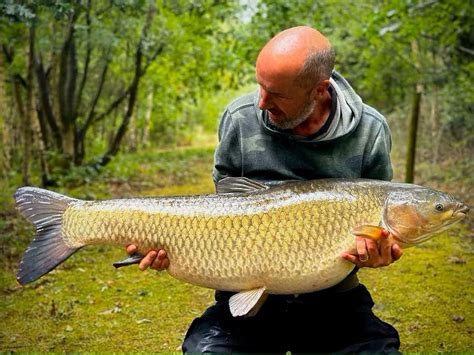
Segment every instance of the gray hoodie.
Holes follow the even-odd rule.
[[[332,105],[330,118],[325,126],[314,135],[307,137],[292,134],[288,131],[283,131],[271,125],[268,118],[268,111],[258,109],[259,95],[258,91],[238,98],[227,107],[222,116],[219,128],[219,144],[215,153],[215,164],[213,172],[214,183],[227,176],[243,176],[263,181],[288,180],[302,180],[337,177],[352,178],[369,178],[385,180],[392,180],[392,170],[390,158],[391,140],[390,131],[384,117],[373,108],[365,104],[348,83],[339,73],[333,72],[330,82],[330,92],[332,96]]]

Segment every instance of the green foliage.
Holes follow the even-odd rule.
[[[34,13],[30,8],[30,7],[25,4],[19,4],[14,0],[6,0],[0,4],[0,15],[6,18],[11,22],[22,22],[27,23],[31,21],[36,17]]]
[[[7,97],[15,108],[15,101],[25,100],[27,86],[35,85],[36,108],[44,110],[40,97],[47,95],[59,128],[55,130],[49,117],[44,122],[40,136],[35,130],[35,140],[42,140],[49,153],[47,163],[52,167],[53,180],[60,184],[63,174],[82,175],[73,165],[91,165],[101,161],[103,153],[111,147],[121,127],[134,131],[132,149],[151,146],[164,146],[181,141],[183,128],[203,127],[210,130],[215,128],[209,122],[217,119],[214,108],[209,112],[200,110],[200,117],[190,115],[196,112],[195,107],[202,102],[210,101],[223,88],[235,88],[241,75],[235,68],[236,57],[230,62],[223,48],[232,37],[233,30],[238,25],[237,16],[240,6],[236,1],[217,2],[213,1],[184,2],[164,1],[114,1],[106,3],[86,2],[39,2],[19,4],[9,2],[0,7],[0,26],[6,35],[0,41],[8,58],[5,63],[7,74],[24,83],[19,95],[14,95],[10,84],[6,91]],[[41,87],[34,81],[28,83],[25,78],[28,66],[29,40],[34,42],[36,56],[35,63],[43,62],[49,87]],[[136,106],[130,124],[123,113],[129,109],[132,95],[130,88],[136,77],[138,48],[143,59],[139,76],[144,75],[140,80]],[[41,151],[34,149],[33,172],[40,168]],[[144,23],[152,8],[155,12],[150,27],[144,32]],[[54,144],[55,131],[62,136],[63,144]],[[35,28],[36,40],[31,40],[28,27]],[[126,99],[114,103],[125,94]],[[217,111],[221,111],[225,103],[221,103]],[[18,161],[11,161],[19,169]],[[8,130],[19,129],[12,125]],[[14,121],[19,121],[20,111]],[[86,138],[82,146],[83,133]],[[73,164],[67,164],[71,157]]]
[[[141,48],[146,59],[153,59],[140,83],[137,102],[122,151],[191,144],[197,131],[208,135],[215,130],[219,114],[234,92],[254,82],[254,62],[260,48],[271,36],[287,27],[304,24],[314,26],[330,38],[337,51],[337,69],[351,82],[366,102],[392,117],[392,130],[404,132],[414,86],[423,85],[420,154],[434,161],[453,154],[455,142],[469,151],[472,147],[474,89],[470,79],[474,71],[472,38],[474,9],[462,0],[437,1],[369,0],[362,2],[297,0],[290,3],[283,1],[178,1],[158,0],[153,2],[156,7],[156,15],[150,30],[142,40]],[[103,113],[128,86],[134,74],[134,55],[150,1],[133,1],[93,2],[88,16],[87,2],[17,2],[9,0],[0,5],[0,28],[4,36],[0,43],[14,54],[6,66],[8,77],[25,78],[27,65],[28,26],[35,26],[37,51],[41,54],[47,66],[58,62],[64,41],[67,26],[71,13],[78,13],[75,31],[79,75],[85,71],[88,49],[91,53],[82,99],[78,104],[79,115],[76,124],[80,126],[87,121],[103,68],[108,65],[106,81],[96,107],[96,115]],[[109,146],[113,135],[120,125],[126,100],[105,119],[94,121],[86,137],[86,163],[94,163]],[[15,108],[10,78],[5,83],[5,92],[11,108]],[[39,170],[38,152],[34,151],[34,171]],[[61,175],[65,173],[54,166],[58,159],[52,159],[49,164]],[[153,52],[162,46],[164,50],[154,59]],[[18,169],[20,160],[11,157],[13,165]],[[402,135],[397,143],[402,149],[405,144]],[[49,76],[58,76],[53,66]],[[47,149],[51,151],[55,148],[50,144]],[[436,145],[441,141],[443,149]]]

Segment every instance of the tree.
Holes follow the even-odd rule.
[[[473,145],[472,131],[474,127],[472,118],[474,89],[468,82],[473,73],[474,41],[474,9],[468,2],[460,0],[440,1],[436,0],[420,1],[407,1],[401,0],[352,2],[327,0],[315,1],[299,0],[289,4],[282,1],[271,1],[261,0],[251,27],[261,36],[268,38],[273,34],[287,27],[304,24],[312,25],[328,36],[336,48],[337,56],[336,68],[351,82],[355,83],[358,92],[366,102],[380,109],[387,115],[398,111],[397,118],[390,123],[396,131],[408,131],[408,117],[418,118],[422,132],[418,132],[414,124],[407,150],[407,180],[412,181],[415,162],[415,136],[421,135],[425,155],[439,156],[440,142],[444,141],[443,149],[447,154],[456,142],[462,141],[465,146]],[[449,132],[458,136],[450,135],[443,139],[442,135]]]
[[[6,35],[0,39],[5,72],[9,75],[6,98],[21,104],[12,124],[17,127],[21,117],[29,117],[39,129],[32,133],[35,139],[41,141],[45,154],[35,149],[33,153],[34,163],[43,167],[43,174],[51,166],[53,175],[63,174],[76,166],[88,166],[98,169],[109,162],[121,147],[131,122],[137,127],[143,127],[146,120],[146,136],[152,141],[157,134],[162,138],[167,125],[180,129],[184,124],[197,125],[203,118],[193,118],[187,112],[200,98],[221,89],[221,77],[235,83],[239,72],[234,70],[233,64],[238,59],[228,60],[227,53],[220,49],[231,37],[239,6],[238,2],[205,0],[190,2],[186,1],[148,0],[129,2],[116,0],[105,3],[88,0],[80,1],[18,3],[11,0],[0,5],[0,27]],[[28,57],[28,48],[32,49],[31,66],[23,59]],[[17,130],[24,133],[23,142],[32,141],[21,128]],[[148,105],[151,96],[153,109],[140,109]],[[19,155],[27,159],[27,149]],[[33,110],[24,109],[27,102]],[[156,118],[149,116],[152,111]]]

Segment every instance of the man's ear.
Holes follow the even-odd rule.
[[[315,96],[319,96],[320,97],[324,95],[325,95],[328,90],[330,83],[329,79],[325,80],[323,80],[314,88],[314,92]]]

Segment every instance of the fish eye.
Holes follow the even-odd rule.
[[[435,205],[435,209],[438,211],[443,211],[444,207],[443,204],[439,203]]]

